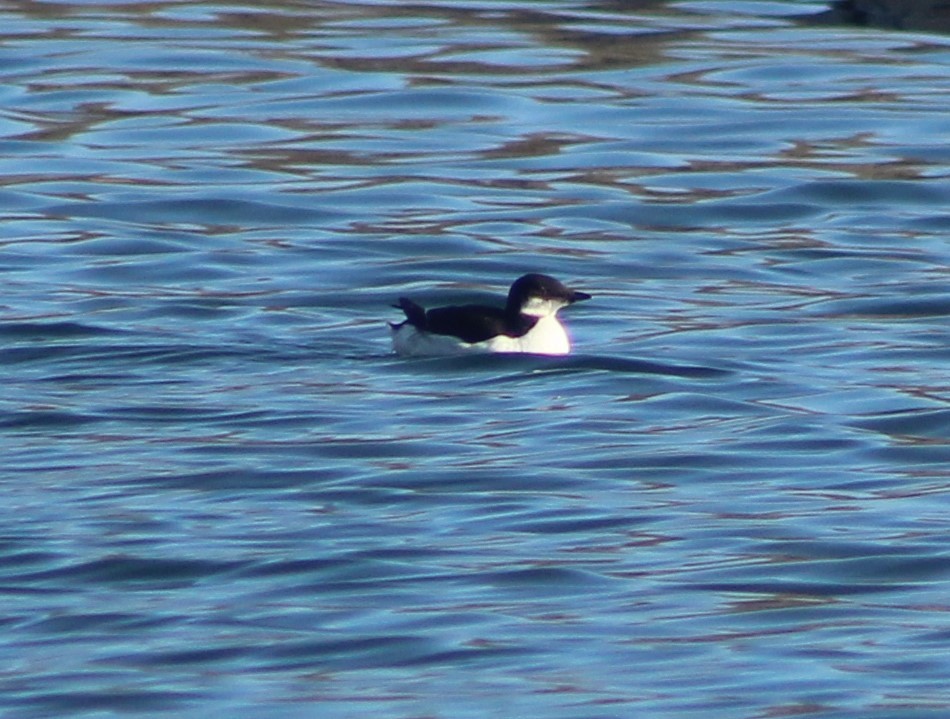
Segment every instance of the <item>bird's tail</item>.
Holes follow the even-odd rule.
[[[425,330],[426,326],[426,312],[424,308],[406,297],[400,297],[397,304],[393,305],[394,308],[400,309],[405,313],[408,323],[421,330]]]

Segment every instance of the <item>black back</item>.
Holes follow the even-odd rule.
[[[450,335],[455,336],[468,343],[482,342],[498,335],[521,336],[534,326],[536,319],[519,315],[512,317],[500,308],[478,305],[465,305],[436,308],[426,312],[426,330],[435,334]]]

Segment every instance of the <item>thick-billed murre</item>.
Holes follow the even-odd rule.
[[[552,355],[568,354],[571,347],[567,333],[556,317],[557,310],[575,302],[590,299],[591,295],[570,289],[557,280],[547,275],[532,273],[520,277],[511,285],[504,308],[481,305],[448,306],[427,310],[408,298],[402,296],[394,307],[403,310],[407,319],[400,323],[390,323],[394,351],[400,355],[415,356],[457,354],[467,352],[529,353]]]

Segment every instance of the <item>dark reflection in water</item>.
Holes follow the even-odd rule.
[[[839,0],[831,4],[832,8],[818,16],[822,21],[838,23],[852,23],[863,26],[873,26],[906,30],[930,32],[950,32],[950,5],[939,0]]]
[[[946,44],[941,36],[804,24],[822,8],[810,3],[448,2],[8,3],[0,7],[0,273],[0,454],[4,500],[0,509],[0,715],[28,717],[182,713],[189,716],[454,717],[946,717],[947,710],[948,331],[948,81]],[[394,298],[408,293],[430,303],[487,300],[525,271],[544,271],[588,289],[596,299],[565,314],[577,352],[566,358],[511,356],[406,360],[390,355],[386,327]]]

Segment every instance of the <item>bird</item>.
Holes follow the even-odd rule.
[[[402,310],[407,318],[403,322],[389,323],[394,352],[402,356],[431,356],[461,354],[470,352],[505,353],[526,353],[546,355],[567,355],[572,347],[567,333],[555,314],[563,307],[591,298],[590,294],[569,288],[554,278],[544,274],[530,273],[519,277],[510,287],[504,308],[484,305],[447,306],[427,310],[407,297],[400,297],[393,307]]]

